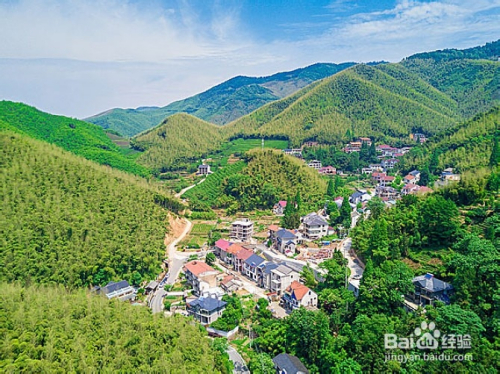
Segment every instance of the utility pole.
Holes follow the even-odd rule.
[[[261,143],[261,147],[263,151],[264,148],[264,138],[262,138]]]

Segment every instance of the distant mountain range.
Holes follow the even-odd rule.
[[[126,136],[132,136],[158,125],[167,117],[176,113],[187,113],[214,124],[223,125],[251,112],[268,103],[283,98],[316,81],[332,75],[354,65],[354,61],[340,64],[320,63],[287,72],[283,72],[264,77],[255,77],[237,76],[206,91],[192,97],[172,103],[164,107],[142,107],[135,109],[112,109],[85,119],[106,129],[112,129]]]
[[[304,140],[313,140],[329,144],[341,144],[357,136],[369,136],[379,141],[409,141],[409,134],[414,131],[434,135],[467,120],[478,113],[487,111],[500,103],[500,41],[485,46],[452,52],[447,50],[412,56],[399,63],[370,66],[361,64],[353,66],[325,79],[313,83],[285,98],[271,102],[227,125],[218,127],[186,114],[176,114],[166,119],[161,125],[135,137],[132,143],[145,152],[138,158],[138,162],[155,169],[164,169],[179,161],[188,161],[201,157],[208,152],[216,150],[223,141],[240,137],[263,137],[289,140],[291,146],[299,146]]]

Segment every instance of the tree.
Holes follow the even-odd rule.
[[[493,141],[493,145],[491,154],[489,162],[489,164],[491,167],[498,166],[500,163],[500,152],[499,141],[497,136],[495,136]]]
[[[260,374],[275,374],[276,370],[274,366],[274,363],[269,355],[265,353],[259,353],[252,356],[249,363],[249,368],[251,373]]]
[[[435,173],[436,172],[439,165],[439,159],[440,153],[438,149],[435,149],[433,152],[429,161],[429,170],[431,173]]]
[[[431,174],[427,165],[426,165],[422,168],[421,177],[420,175],[419,185],[422,186],[426,186],[430,183],[431,179]]]
[[[340,216],[339,210],[337,204],[333,201],[332,201],[328,203],[326,212],[329,217],[329,222],[332,226],[336,224],[338,220],[339,214]]]
[[[304,280],[304,284],[308,287],[314,289],[317,285],[318,283],[315,277],[314,272],[308,262],[302,269],[301,273],[300,274],[301,278]]]
[[[383,212],[385,208],[385,204],[383,200],[377,196],[375,196],[367,203],[367,207],[370,211],[370,218],[375,220],[379,218]]]
[[[344,197],[340,210],[339,220],[340,222],[345,228],[349,229],[351,226],[352,219],[351,215],[352,211],[351,207],[349,203],[349,199],[346,197]]]
[[[340,251],[335,251],[332,258],[326,260],[319,264],[320,268],[326,271],[326,274],[323,275],[324,279],[318,286],[322,289],[326,288],[335,289],[345,287],[345,280],[350,274],[350,270],[347,266],[347,259],[345,259]]]
[[[334,180],[330,178],[328,181],[327,188],[327,193],[326,191],[327,196],[331,197],[331,198],[335,197],[335,185]]]
[[[418,227],[420,234],[427,237],[427,242],[430,244],[434,244],[445,245],[451,243],[459,228],[459,221],[458,223],[459,212],[455,204],[450,200],[448,200],[439,195],[431,195],[424,200],[419,206]]]
[[[216,257],[214,253],[213,252],[209,252],[208,254],[207,252],[206,258],[205,260],[207,264],[211,266],[215,263],[216,259]]]
[[[369,248],[373,258],[375,264],[380,264],[385,260],[389,258],[389,250],[388,231],[387,227],[388,227],[387,221],[383,218],[376,221],[370,236],[370,246]]]

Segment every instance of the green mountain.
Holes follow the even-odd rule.
[[[332,75],[355,64],[355,63],[332,64],[328,63],[319,63],[307,67],[288,72],[283,72],[265,77],[249,77],[241,76],[235,77],[195,96],[172,103],[162,108],[154,107],[143,107],[135,109],[113,109],[85,119],[106,129],[113,129],[127,136],[133,136],[157,125],[170,115],[183,112],[212,123],[222,125],[249,113],[265,104],[285,97],[313,82]]]
[[[488,166],[495,137],[500,140],[500,106],[492,109],[486,113],[478,114],[472,119],[462,123],[439,134],[432,138],[422,146],[415,149],[406,156],[404,162],[407,170],[415,167],[420,168],[424,165],[428,165],[431,161],[432,156],[435,155],[436,161],[435,169],[439,171],[451,166],[458,172],[462,172]]]
[[[187,191],[183,196],[189,199],[192,207],[196,209],[200,206],[209,205],[215,208],[229,208],[234,211],[246,211],[258,208],[271,209],[277,200],[283,200],[295,196],[299,192],[305,205],[310,205],[313,210],[317,208],[316,204],[323,199],[326,189],[326,182],[321,178],[316,170],[309,167],[302,161],[294,157],[286,155],[279,151],[254,149],[247,152],[244,157],[245,164],[240,162],[226,167],[207,177],[206,181]]]
[[[136,161],[142,164],[160,171],[166,171],[173,163],[190,159],[198,159],[208,152],[212,150],[218,149],[224,140],[220,127],[201,120],[197,118],[183,113],[179,113],[165,119],[162,124],[132,139],[132,146],[136,149],[144,151]]]
[[[138,154],[133,154],[116,145],[105,132],[102,128],[93,124],[75,119],[61,116],[52,115],[38,110],[25,104],[6,101],[0,101],[0,130],[8,129],[30,137],[52,143],[75,154],[104,165],[108,166],[141,176],[148,176],[151,172],[146,168],[138,164],[134,161]]]
[[[52,145],[9,131],[0,131],[0,169],[2,212],[0,216],[0,265],[2,269],[0,281],[14,281],[63,284],[70,287],[104,283],[110,280],[126,279],[136,284],[143,278],[152,279],[159,273],[161,261],[165,253],[164,236],[167,229],[167,209],[178,211],[180,204],[145,181],[125,173],[91,162]]]
[[[0,348],[0,371],[4,373],[68,373],[72,372],[91,373],[215,373],[228,372],[223,365],[223,358],[219,350],[213,349],[211,342],[196,324],[181,316],[166,318],[151,315],[146,308],[91,295],[84,290],[69,292],[61,287],[32,286],[27,288],[14,284],[0,284],[0,318],[2,322],[1,334],[3,343]]]
[[[450,99],[422,80],[410,74],[405,74],[404,69],[396,67],[356,65],[320,82],[292,102],[288,99],[261,108],[249,115],[228,125],[225,130],[232,136],[260,136],[286,138],[290,140],[293,146],[298,146],[305,140],[313,139],[325,143],[334,143],[348,140],[353,136],[370,136],[379,139],[385,138],[389,139],[406,138],[413,129],[420,129],[426,133],[433,134],[454,124],[459,117],[453,112],[452,103]]]

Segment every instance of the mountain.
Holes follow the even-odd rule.
[[[249,113],[265,104],[287,96],[313,82],[332,75],[355,64],[350,62],[341,64],[320,63],[288,72],[283,72],[265,77],[255,77],[237,76],[206,91],[192,97],[172,103],[162,108],[154,107],[143,107],[135,109],[112,109],[100,114],[88,118],[85,120],[107,129],[113,129],[126,136],[133,136],[157,125],[170,115],[183,112],[212,123],[222,125]]]
[[[303,161],[291,156],[285,155],[281,151],[253,149],[247,152],[244,157],[245,165],[240,162],[227,166],[208,176],[206,181],[187,191],[183,196],[189,199],[192,207],[196,209],[207,204],[214,208],[229,207],[233,210],[244,211],[256,209],[271,209],[277,200],[285,200],[291,197],[295,197],[298,192],[301,194],[304,204],[310,205],[312,210],[316,210],[318,202],[323,199],[326,188],[326,182],[320,176],[316,170],[305,165]]]
[[[0,371],[7,373],[62,373],[66,372],[105,373],[117,372],[126,373],[217,373],[226,372],[221,353],[212,347],[211,341],[199,327],[188,319],[178,315],[167,318],[154,317],[145,307],[139,307],[115,300],[110,301],[103,297],[93,296],[83,290],[69,292],[61,287],[31,286],[26,288],[16,284],[0,284],[2,331],[3,344],[0,349]]]
[[[439,134],[427,141],[424,145],[413,150],[405,157],[404,162],[408,170],[412,168],[419,168],[431,162],[432,155],[435,154],[437,158],[436,170],[440,171],[448,167],[452,167],[458,172],[462,172],[482,167],[488,166],[495,137],[500,140],[500,105],[485,113],[479,114],[470,120],[462,123]]]
[[[114,143],[102,128],[93,124],[72,118],[45,113],[25,104],[6,101],[0,101],[0,130],[8,129],[30,137],[52,143],[75,154],[104,165],[108,166],[141,176],[148,176],[151,172],[146,168],[138,164],[134,161],[138,154],[132,154],[127,150],[122,149]]]
[[[91,162],[50,144],[10,131],[0,131],[0,171],[2,211],[0,218],[0,264],[3,270],[0,275],[0,281],[14,281],[63,284],[69,288],[93,284],[103,284],[110,280],[127,279],[135,284],[142,279],[152,279],[159,273],[161,261],[165,253],[164,240],[169,210],[178,211],[180,204],[143,180],[122,172]]]
[[[137,162],[160,171],[166,171],[174,162],[185,161],[191,159],[199,159],[206,153],[219,147],[222,143],[224,139],[220,127],[183,113],[179,113],[165,119],[162,124],[139,135],[132,139],[131,143],[134,148],[143,152],[137,160]]]
[[[384,65],[370,66],[360,64],[327,78],[308,88],[302,95],[272,103],[226,126],[225,131],[233,137],[240,136],[257,136],[286,138],[290,140],[293,146],[298,146],[305,140],[316,140],[323,143],[335,143],[349,140],[353,136],[370,136],[379,139],[393,139],[407,137],[413,129],[419,129],[429,134],[435,133],[456,123],[459,117],[453,110],[453,102],[426,82],[412,74],[407,74],[403,68]]]

